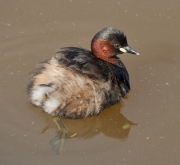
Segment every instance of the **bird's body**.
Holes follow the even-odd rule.
[[[108,41],[104,40],[98,32],[93,39],[91,46],[92,51],[87,50],[82,48],[72,47],[61,48],[55,57],[51,59],[44,62],[38,64],[28,85],[27,93],[28,93],[31,102],[35,105],[43,108],[45,112],[50,113],[48,114],[56,115],[68,118],[81,118],[93,115],[97,115],[104,109],[120,101],[126,94],[130,89],[130,82],[128,73],[124,65],[121,60],[117,57],[117,53],[123,53],[118,51],[113,46],[112,48]],[[123,36],[124,34],[119,31],[117,33]],[[125,39],[125,44],[128,42]],[[137,53],[134,50],[133,54]],[[124,46],[128,47],[126,45],[121,45]],[[104,29],[109,30],[108,28]]]

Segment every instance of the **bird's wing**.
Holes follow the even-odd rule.
[[[106,82],[108,79],[109,74],[108,69],[107,65],[106,67],[106,62],[105,62],[100,59],[99,59],[93,55],[92,55],[91,51],[85,49],[74,47],[65,47],[67,48],[62,48],[58,51],[56,56],[54,57],[58,60],[59,64],[66,66],[71,69],[75,71],[85,75],[94,80],[97,80],[101,82]]]

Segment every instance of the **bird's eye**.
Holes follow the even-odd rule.
[[[120,46],[118,44],[114,44],[114,47],[117,48]]]

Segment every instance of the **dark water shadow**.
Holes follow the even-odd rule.
[[[65,140],[74,138],[86,140],[87,139],[96,136],[101,133],[108,137],[118,139],[123,141],[127,139],[129,135],[129,133],[133,125],[134,126],[138,124],[134,123],[126,118],[121,112],[123,105],[122,103],[119,103],[106,109],[97,116],[88,117],[83,119],[74,119],[76,120],[60,118],[61,123],[67,128],[67,131],[65,131],[59,130],[55,123],[51,121],[53,121],[53,117],[44,113],[39,112],[35,112],[41,115],[46,121],[47,125],[45,126],[41,132],[42,133],[46,132],[49,129],[56,129],[57,133],[56,135],[52,137],[53,138],[48,141],[51,146],[52,151],[56,153],[58,155],[61,153],[64,146]]]

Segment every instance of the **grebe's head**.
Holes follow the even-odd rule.
[[[139,53],[134,50],[130,47],[128,45],[126,37],[124,33],[114,28],[110,27],[109,28],[105,28],[98,32],[93,38],[91,42],[91,49],[94,55],[106,61],[111,63],[115,63],[117,60],[118,59],[116,55],[119,54],[125,53],[125,52],[137,55],[139,55]]]

